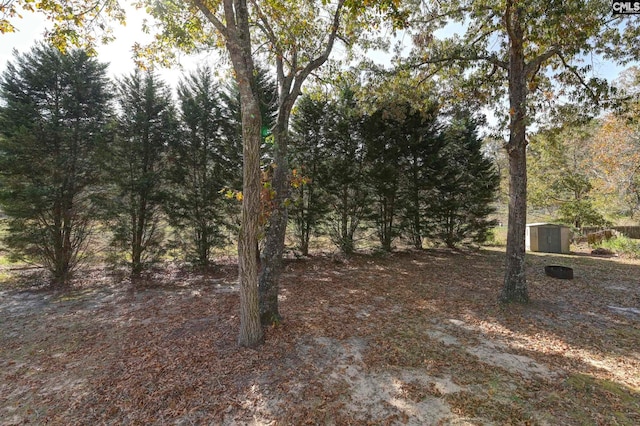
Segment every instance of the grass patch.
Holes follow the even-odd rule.
[[[577,391],[585,392],[594,395],[598,395],[605,396],[607,399],[613,397],[617,398],[622,404],[633,404],[636,411],[640,408],[640,392],[636,390],[631,389],[620,384],[606,379],[600,379],[584,374],[573,374],[567,378],[567,384],[572,387]]]
[[[12,261],[6,253],[0,252],[0,267],[8,267],[14,264],[15,262]]]
[[[515,424],[513,423],[527,424],[532,420],[530,415],[526,411],[526,404],[524,399],[514,394],[511,396],[510,401],[498,401],[494,398],[487,397],[476,392],[459,392],[446,395],[445,398],[451,407],[453,412],[463,417],[479,419],[488,419],[499,424]]]
[[[482,245],[488,246],[501,247],[506,246],[507,238],[507,226],[498,226],[489,231],[487,241]]]
[[[631,239],[623,235],[619,235],[619,236],[600,242],[597,246],[614,252],[623,255],[634,258],[640,258],[640,240]]]
[[[566,381],[568,392],[576,398],[575,409],[581,413],[573,413],[578,417],[589,418],[593,419],[593,414],[598,413],[601,417],[606,418],[608,424],[630,425],[636,425],[640,419],[640,392],[609,380],[596,378],[589,375],[577,373],[569,376]]]

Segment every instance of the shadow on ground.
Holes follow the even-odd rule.
[[[148,276],[143,285],[134,285],[105,269],[95,270],[75,290],[64,293],[11,290],[0,292],[0,425],[25,423],[76,424],[441,424],[640,424],[640,368],[639,263],[615,259],[531,254],[526,257],[531,304],[502,306],[496,302],[502,283],[504,252],[495,249],[470,252],[431,250],[345,258],[317,257],[288,261],[282,283],[281,308],[285,321],[281,326],[267,329],[267,341],[259,350],[237,349],[238,303],[234,264],[204,276],[186,268],[172,266]],[[574,270],[574,280],[557,280],[544,275],[545,264],[571,266]]]

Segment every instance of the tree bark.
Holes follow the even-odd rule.
[[[412,154],[412,183],[411,202],[413,211],[412,218],[412,242],[415,249],[423,249],[423,244],[421,235],[422,229],[420,210],[420,199],[419,174],[417,154]]]
[[[145,194],[137,196],[139,205],[136,209],[136,213],[133,219],[133,226],[132,233],[133,231],[132,245],[132,263],[131,274],[133,279],[137,279],[140,278],[143,268],[142,263],[142,253],[144,249],[144,235],[147,219],[147,207],[145,199],[147,195],[145,190]]]
[[[259,280],[260,312],[261,324],[266,325],[278,323],[282,320],[278,306],[279,280],[282,270],[285,239],[288,217],[288,213],[285,203],[289,195],[288,169],[289,169],[287,156],[288,146],[288,117],[279,117],[274,134],[275,139],[274,160],[275,166],[272,183],[272,187],[276,194],[274,202],[274,207],[270,214],[264,249],[262,255],[262,268]]]
[[[260,305],[262,324],[271,324],[282,320],[278,308],[278,301],[279,281],[282,269],[282,259],[288,216],[286,201],[289,196],[288,165],[287,155],[289,118],[296,100],[302,93],[301,88],[308,76],[327,61],[332,50],[340,25],[341,12],[344,6],[345,0],[338,0],[325,47],[315,59],[305,58],[308,62],[304,65],[299,62],[305,55],[299,55],[296,47],[289,51],[281,51],[277,46],[276,65],[276,70],[278,85],[278,114],[274,130],[275,146],[274,158],[275,166],[272,187],[276,194],[273,210],[270,215],[262,261],[262,268],[259,281]],[[270,24],[265,18],[261,16],[260,21],[263,26],[268,29],[266,36],[272,42],[274,47],[281,44],[275,36]],[[289,53],[289,59],[285,60]]]
[[[238,340],[239,346],[255,347],[263,343],[263,333],[259,316],[257,247],[258,235],[258,221],[260,213],[260,183],[259,152],[261,133],[260,134],[261,124],[259,104],[255,98],[252,102],[243,102],[242,113],[243,143],[243,193],[241,226],[238,245],[239,267],[240,301],[240,330]]]
[[[238,245],[240,300],[240,330],[238,340],[239,346],[256,347],[263,343],[264,337],[259,314],[257,253],[258,231],[258,223],[261,210],[260,196],[261,184],[260,159],[261,129],[262,125],[259,96],[254,74],[254,65],[251,53],[251,44],[249,28],[248,11],[246,0],[224,0],[224,7],[227,24],[225,38],[240,92],[241,102],[243,149],[243,192],[241,225]]]
[[[260,213],[260,186],[261,182],[259,162],[260,156],[259,152],[261,133],[261,123],[259,103],[257,99],[252,99],[248,93],[243,96],[249,98],[242,102],[243,156],[243,193],[241,226],[238,245],[239,267],[240,301],[240,331],[238,341],[239,346],[255,347],[263,343],[263,333],[259,317],[257,248],[258,234],[258,221]]]
[[[509,94],[510,116],[510,133],[509,140],[506,146],[509,160],[510,179],[508,225],[506,257],[506,268],[503,288],[499,298],[503,303],[514,302],[526,303],[529,299],[525,271],[525,251],[526,201],[527,180],[526,171],[526,120],[527,76],[525,64],[524,41],[524,34],[522,18],[522,5],[512,5],[507,9],[506,20],[510,40],[509,61]]]

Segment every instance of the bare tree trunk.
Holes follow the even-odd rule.
[[[500,298],[501,302],[521,302],[525,303],[529,301],[525,271],[525,245],[526,211],[526,159],[525,146],[515,148],[509,155],[510,183],[510,190],[506,260],[506,267],[504,285]]]
[[[499,298],[501,302],[515,302],[526,303],[529,299],[525,271],[525,243],[527,178],[526,173],[526,105],[527,89],[524,49],[524,36],[521,5],[512,5],[513,11],[506,11],[510,37],[509,68],[510,135],[506,148],[508,153],[510,178],[508,224],[506,258],[506,268],[503,288]]]
[[[243,189],[242,216],[238,247],[239,263],[240,303],[240,331],[238,341],[239,346],[254,347],[260,345],[263,341],[263,333],[259,317],[257,244],[258,238],[258,222],[261,208],[260,201],[260,187],[261,183],[259,162],[260,158],[260,137],[261,121],[259,104],[257,99],[242,102],[243,154]]]
[[[276,193],[273,210],[270,214],[264,249],[262,255],[262,268],[259,280],[260,312],[261,321],[263,325],[278,323],[282,320],[278,306],[279,280],[282,269],[286,230],[288,219],[288,213],[285,203],[289,196],[288,165],[287,153],[288,147],[287,123],[280,121],[285,119],[279,117],[274,133],[275,139],[274,160],[275,166],[272,187]]]
[[[288,149],[288,132],[290,115],[297,98],[302,94],[302,85],[311,73],[326,62],[333,47],[340,25],[341,11],[344,5],[344,0],[338,0],[333,18],[333,24],[330,29],[325,47],[319,55],[313,59],[307,58],[308,62],[304,65],[299,62],[298,53],[294,48],[290,58],[285,60],[286,52],[280,52],[275,59],[278,85],[278,114],[274,130],[275,146],[274,158],[276,167],[274,171],[272,187],[276,192],[276,197],[273,210],[270,215],[262,261],[263,266],[259,280],[261,320],[263,324],[269,324],[281,321],[278,304],[279,281],[282,269],[282,260],[288,216],[286,201],[289,196],[288,165],[287,153]],[[277,39],[270,39],[275,44],[279,44]],[[262,24],[270,25],[263,20]]]
[[[241,225],[238,245],[240,297],[240,330],[238,340],[239,346],[256,347],[263,343],[264,337],[259,315],[257,250],[258,242],[258,223],[261,211],[260,194],[261,185],[260,160],[261,129],[262,125],[259,96],[254,74],[254,65],[251,53],[251,45],[247,4],[245,0],[225,0],[223,4],[227,23],[225,37],[240,92],[242,115],[243,159],[243,192]]]
[[[422,249],[423,245],[421,236],[422,228],[420,210],[420,190],[418,186],[419,173],[416,159],[417,155],[413,155],[412,174],[413,184],[411,202],[413,211],[412,218],[412,242],[415,249]]]
[[[132,267],[131,272],[132,278],[136,279],[140,278],[143,269],[142,260],[142,253],[144,249],[144,236],[147,212],[146,207],[145,194],[138,200],[140,205],[137,209],[136,215],[133,221],[132,255]]]

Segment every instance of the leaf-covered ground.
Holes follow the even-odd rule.
[[[208,277],[172,265],[150,277],[143,285],[132,286],[120,274],[98,269],[86,274],[71,293],[10,289],[0,292],[0,424],[121,425],[253,424],[258,425],[465,424],[640,425],[640,264],[636,261],[578,256],[531,255],[527,257],[531,305],[500,306],[496,301],[502,279],[503,251],[456,252],[434,250],[401,252],[383,256],[357,256],[346,259],[323,256],[288,261],[281,288],[281,309],[286,321],[266,332],[266,343],[258,351],[236,347],[239,305],[234,264],[222,265]],[[574,280],[558,280],[544,276],[544,264],[559,264],[574,267]]]

